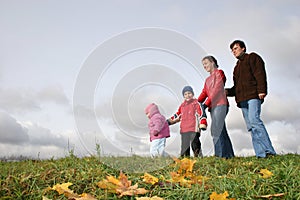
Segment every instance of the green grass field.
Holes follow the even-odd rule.
[[[108,176],[113,176],[118,178],[121,169],[134,186],[137,182],[139,188],[145,188],[148,192],[137,197],[151,197],[156,196],[165,199],[210,199],[210,195],[214,192],[221,194],[227,191],[229,195],[226,199],[234,198],[239,199],[283,199],[300,200],[300,155],[292,154],[286,154],[264,159],[258,159],[254,157],[237,157],[229,160],[212,157],[197,158],[192,170],[193,174],[204,177],[198,184],[191,184],[190,188],[177,183],[170,183],[171,173],[178,170],[172,159],[165,159],[161,158],[153,159],[136,156],[130,157],[112,157],[100,158],[94,157],[82,158],[78,158],[72,155],[62,159],[53,160],[28,160],[16,162],[7,162],[1,161],[0,166],[1,171],[0,178],[1,184],[0,195],[1,199],[68,199],[65,194],[60,194],[54,190],[48,190],[55,185],[70,182],[73,184],[68,188],[77,194],[87,193],[97,199],[136,199],[137,196],[124,196],[120,198],[118,194],[113,193],[109,190],[99,188],[97,183],[103,180]],[[144,182],[142,176],[146,172],[160,179],[160,182],[154,185]],[[266,169],[272,173],[271,177],[265,178],[259,173],[261,169]]]

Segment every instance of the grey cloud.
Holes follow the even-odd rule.
[[[52,102],[58,105],[68,105],[68,100],[66,96],[63,92],[61,88],[54,86],[48,86],[50,87],[44,88],[37,92],[31,89],[27,88],[15,88],[11,89],[11,88],[4,89],[0,88],[1,97],[0,102],[0,107],[10,113],[20,113],[36,111],[40,111],[42,103],[47,103]]]
[[[64,93],[62,88],[58,86],[49,86],[45,88],[44,88],[38,92],[37,93],[37,99],[38,99],[42,102],[52,102],[60,105],[68,105],[69,101],[65,94]]]
[[[36,124],[29,123],[25,124],[25,125],[28,131],[29,140],[28,142],[32,145],[45,146],[49,146],[66,147],[68,143],[67,138],[66,138],[62,135],[58,133],[57,134],[46,128],[40,126]]]
[[[22,88],[15,89],[0,89],[1,96],[0,101],[0,107],[5,110],[11,113],[21,113],[31,111],[37,111],[41,109],[41,108],[35,97],[35,95],[31,90]]]
[[[0,143],[5,144],[23,144],[29,142],[29,139],[28,130],[25,128],[12,117],[6,113],[1,111],[0,112]]]

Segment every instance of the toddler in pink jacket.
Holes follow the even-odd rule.
[[[170,137],[170,133],[169,126],[166,120],[166,119],[160,112],[157,105],[153,103],[150,103],[145,109],[145,114],[148,116],[149,120],[148,125],[151,145],[150,146],[150,153],[152,157],[159,156],[167,156],[166,151],[165,153],[166,138]]]

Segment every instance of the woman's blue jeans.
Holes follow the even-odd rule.
[[[267,154],[270,154],[275,155],[276,153],[269,138],[268,132],[267,131],[262,120],[260,119],[261,109],[261,100],[259,99],[249,99],[251,100],[243,101],[240,103],[244,119],[246,123],[248,131],[251,131],[252,141],[254,150],[257,157],[266,157]]]
[[[225,118],[228,112],[228,106],[226,105],[220,105],[222,106],[217,106],[211,109],[211,116],[212,120],[211,127],[211,134],[213,138],[214,148],[215,152],[215,156],[219,157],[228,158],[234,157],[234,154],[232,144],[227,132],[225,121]]]

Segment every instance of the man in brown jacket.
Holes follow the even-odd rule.
[[[267,81],[264,61],[258,54],[254,53],[246,54],[246,47],[244,42],[240,40],[235,40],[230,44],[230,48],[233,54],[238,60],[234,69],[233,76],[234,85],[232,88],[226,89],[227,96],[234,96],[238,106],[242,109],[243,116],[247,126],[248,131],[251,131],[252,141],[256,156],[259,158],[264,158],[270,155],[276,155],[276,153],[269,138],[269,136],[263,122],[260,118],[261,106],[267,94]]]

